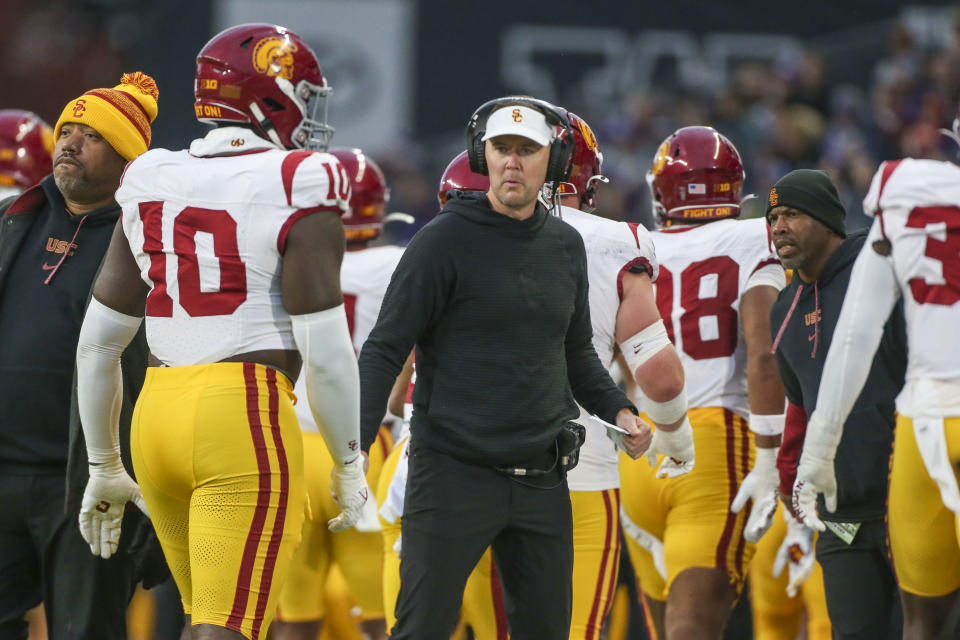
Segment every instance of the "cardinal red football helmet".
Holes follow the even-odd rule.
[[[679,129],[660,144],[647,178],[653,200],[654,210],[662,225],[670,222],[697,223],[738,216],[743,182],[745,175],[740,155],[734,145],[724,136],[710,126],[692,126]]]
[[[51,127],[37,115],[29,111],[9,109],[0,111],[0,187],[8,187],[24,190],[38,183],[52,171],[53,133]]]
[[[599,148],[596,138],[592,130],[584,120],[572,112],[566,112],[572,128],[575,147],[572,168],[568,181],[559,183],[557,191],[562,195],[580,195],[580,209],[591,214],[596,208],[596,189],[598,183],[609,181],[601,172],[603,155]],[[548,192],[544,194],[550,201],[552,182],[545,185]]]
[[[333,134],[333,128],[326,124],[327,98],[332,91],[322,73],[316,55],[302,38],[283,27],[266,24],[245,24],[230,28],[213,37],[198,53],[195,83],[195,109],[197,119],[207,123],[234,122],[252,124],[261,135],[286,148],[326,149]]]
[[[332,148],[328,152],[336,156],[345,169],[351,183],[350,211],[342,219],[345,228],[347,242],[367,242],[379,236],[383,228],[385,212],[389,198],[389,192],[383,172],[375,161],[358,148]]]
[[[448,192],[452,190],[471,191],[488,191],[490,186],[489,177],[471,171],[467,151],[463,151],[450,162],[444,171],[440,181],[438,192],[438,200],[441,207],[445,206]]]

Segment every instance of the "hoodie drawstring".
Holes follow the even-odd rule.
[[[784,319],[779,329],[770,351],[771,354],[775,354],[782,337],[785,331],[787,325],[797,305],[800,296],[803,289],[803,285],[799,285],[794,298]]]
[[[49,285],[54,276],[69,254],[70,253],[70,249],[77,237],[77,236],[87,217],[85,214],[81,218],[71,239],[70,243],[55,266],[44,281],[44,285]]]
[[[820,313],[818,294],[818,289],[817,280],[814,283],[815,300],[814,319],[814,325],[815,327],[814,332],[813,349],[811,355],[811,359],[815,359],[818,347],[819,335]]]

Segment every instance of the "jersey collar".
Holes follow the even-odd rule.
[[[194,140],[190,146],[189,153],[194,156],[201,157],[213,157],[239,155],[266,151],[280,148],[271,142],[257,135],[251,130],[241,127],[220,127],[212,130],[203,138]]]

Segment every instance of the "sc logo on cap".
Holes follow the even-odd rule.
[[[86,109],[85,104],[86,100],[82,98],[76,100],[75,105],[73,109],[73,117],[81,118]]]
[[[523,118],[522,113],[519,108],[512,109],[512,117],[514,121],[518,123],[522,122]]]

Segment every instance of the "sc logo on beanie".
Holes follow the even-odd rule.
[[[86,110],[86,105],[85,107],[86,100],[82,98],[77,99],[73,108],[73,116],[77,118],[82,118],[83,114]]]

